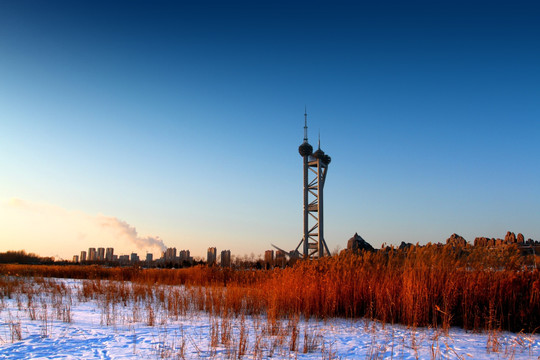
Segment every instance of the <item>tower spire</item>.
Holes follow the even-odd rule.
[[[313,147],[308,143],[307,126],[307,111],[305,107],[304,120],[305,120],[304,129],[304,137],[303,142],[299,147],[299,152],[302,157],[306,157],[311,155],[313,152]],[[306,160],[307,162],[307,157]]]
[[[308,141],[307,132],[307,108],[305,105],[305,111],[304,116],[305,120],[304,133],[304,142],[307,142]]]

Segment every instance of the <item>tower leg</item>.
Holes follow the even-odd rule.
[[[303,209],[303,223],[304,221],[303,228],[303,258],[308,260],[309,256],[309,215],[308,211],[309,201],[309,191],[308,186],[309,188],[308,167],[308,156],[304,156],[303,159],[304,164],[303,169],[303,178],[304,182],[303,187],[303,202],[304,200]]]
[[[325,243],[324,236],[324,219],[323,208],[324,210],[323,203],[323,180],[322,182],[323,174],[323,169],[321,166],[321,161],[319,158],[317,162],[318,190],[318,229],[319,233],[318,240],[318,258],[322,258],[324,255],[324,247]]]

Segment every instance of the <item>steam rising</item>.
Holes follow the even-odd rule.
[[[151,247],[159,248],[161,251],[165,251],[167,247],[162,240],[158,236],[154,237],[149,236],[145,237],[139,237],[136,228],[121,220],[115,217],[109,217],[102,215],[97,215],[96,220],[100,226],[111,231],[129,241],[139,249],[144,249]]]
[[[88,246],[120,246],[124,248],[133,250],[134,245],[138,250],[155,251],[165,251],[167,247],[159,236],[149,236],[143,237],[139,235],[135,227],[122,220],[115,217],[107,216],[100,214],[96,215],[92,215],[77,211],[71,211],[54,205],[34,203],[12,197],[7,204],[9,208],[19,211],[23,211],[26,217],[39,218],[40,221],[45,224],[44,231],[65,238],[65,241],[72,243],[74,239],[77,239],[78,246],[82,249]]]

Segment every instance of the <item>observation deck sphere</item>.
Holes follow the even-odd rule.
[[[322,158],[322,162],[327,165],[330,164],[331,161],[331,157],[330,156],[325,154]]]
[[[313,147],[307,142],[303,142],[299,147],[299,152],[302,157],[308,156],[312,154],[313,152]]]
[[[322,159],[321,160],[323,159],[325,155],[324,150],[323,152],[320,148],[313,153],[313,157],[314,157],[318,159]]]

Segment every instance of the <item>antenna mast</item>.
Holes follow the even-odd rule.
[[[304,116],[305,120],[304,133],[304,139],[303,139],[306,143],[308,142],[307,129],[307,107],[305,107],[305,111]]]

